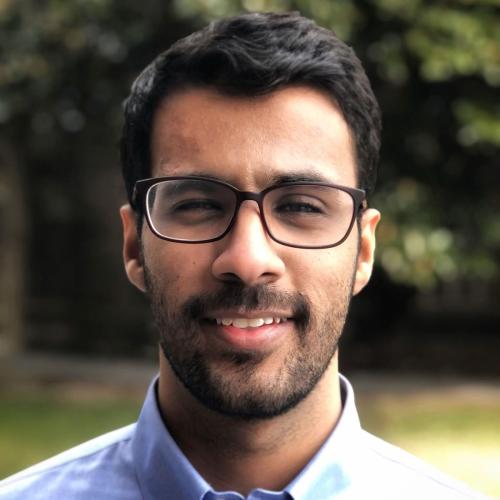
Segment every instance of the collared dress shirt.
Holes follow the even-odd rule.
[[[156,398],[156,380],[149,388],[138,422],[94,439],[29,468],[0,482],[0,500],[244,500],[244,496],[232,491],[215,492],[193,467],[170,435],[161,418]],[[282,491],[255,489],[247,495],[246,500],[363,500],[367,499],[394,500],[454,500],[486,497],[473,492],[463,485],[441,474],[416,458],[362,430],[356,409],[352,387],[345,377],[340,376],[343,404],[342,414],[334,430],[318,452],[293,481]],[[217,448],[213,449],[213,460],[217,461]]]

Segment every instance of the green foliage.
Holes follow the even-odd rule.
[[[422,73],[425,79],[430,80],[445,81],[457,76],[480,75],[491,85],[500,86],[500,34],[498,30],[498,16],[490,6],[484,4],[476,6],[474,11],[448,6],[434,6],[421,9],[414,18],[415,24],[413,28],[409,29],[405,37],[409,47],[420,59]]]
[[[473,100],[457,99],[454,106],[454,111],[457,119],[462,126],[458,133],[458,141],[466,147],[480,143],[500,146],[500,101],[497,103],[492,103],[474,102]]]
[[[374,85],[385,113],[385,129],[379,191],[373,203],[383,210],[384,221],[380,230],[380,262],[393,278],[426,287],[438,282],[464,278],[490,280],[499,273],[499,231],[491,216],[499,207],[498,187],[500,180],[497,161],[500,129],[500,110],[498,103],[500,87],[500,12],[498,1],[468,1],[430,5],[421,1],[379,0],[370,15],[375,15],[368,25],[376,28],[354,33],[353,45],[360,45],[377,76]]]

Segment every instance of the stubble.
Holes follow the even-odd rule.
[[[271,418],[285,413],[296,406],[310,394],[327,369],[336,350],[345,323],[352,294],[353,278],[337,284],[331,297],[323,297],[322,302],[328,304],[324,311],[314,312],[309,298],[298,292],[283,292],[270,285],[247,287],[240,283],[224,283],[215,293],[194,295],[178,306],[174,297],[175,291],[164,285],[145,266],[146,288],[150,300],[154,321],[159,333],[160,346],[174,373],[191,394],[206,407],[222,414],[246,420]],[[237,350],[229,348],[219,352],[216,360],[207,354],[207,346],[206,317],[208,310],[235,309],[245,311],[273,309],[292,310],[294,321],[294,338],[288,342],[288,349],[279,359],[279,364],[270,372],[261,373],[268,354],[260,351]]]

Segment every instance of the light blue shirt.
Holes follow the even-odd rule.
[[[151,385],[137,423],[106,434],[69,450],[27,469],[0,482],[0,500],[232,500],[243,500],[243,496],[235,492],[217,492],[198,474],[178,447],[164,425],[157,405],[155,380]],[[255,488],[246,498],[250,500],[323,500],[329,499],[348,500],[380,499],[387,500],[453,500],[484,497],[442,474],[405,452],[365,432],[361,428],[350,383],[341,375],[340,380],[343,398],[343,411],[335,429],[318,452],[293,481],[280,493]],[[213,449],[213,459],[217,461],[217,449]]]

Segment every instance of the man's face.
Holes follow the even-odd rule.
[[[140,255],[133,229],[133,216],[129,209],[122,209],[125,231],[125,256],[127,273],[132,282],[148,293],[159,332],[161,347],[175,374],[194,397],[213,410],[245,418],[264,418],[282,414],[308,396],[331,364],[345,320],[351,296],[365,285],[371,273],[377,212],[368,210],[364,215],[360,232],[356,225],[343,245],[326,249],[301,249],[284,246],[272,240],[261,225],[258,204],[246,200],[241,206],[233,230],[221,240],[202,244],[189,244],[164,241],[153,235],[145,223],[143,227]],[[156,112],[153,124],[151,151],[153,176],[207,176],[227,182],[244,191],[260,191],[281,179],[315,179],[356,188],[356,171],[353,145],[347,125],[336,105],[321,92],[303,87],[290,87],[256,99],[227,97],[213,91],[198,89],[180,92],[166,99]]]

